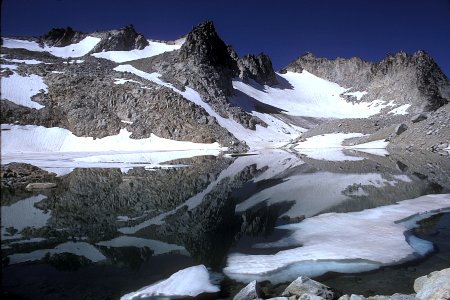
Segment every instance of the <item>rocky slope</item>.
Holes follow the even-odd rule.
[[[269,83],[275,84],[276,80],[270,59],[264,53],[257,56],[250,55],[239,59],[233,49],[222,41],[211,22],[204,22],[195,27],[187,36],[185,41],[180,50],[166,53],[162,55],[130,62],[131,64],[140,70],[162,74],[162,78],[181,88],[188,86],[199,92],[205,102],[211,105],[220,116],[233,119],[248,128],[255,129],[256,124],[267,126],[259,118],[249,115],[239,107],[230,105],[228,98],[233,95],[232,78],[240,76],[244,79],[253,79],[263,84]]]

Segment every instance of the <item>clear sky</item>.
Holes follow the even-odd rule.
[[[212,20],[219,34],[227,44],[231,44],[240,56],[250,53],[264,52],[271,57],[275,70],[280,69],[308,50],[318,56],[331,58],[358,56],[369,61],[379,61],[388,53],[393,53],[403,50],[410,53],[423,49],[432,56],[446,74],[450,78],[450,0],[279,0],[275,1],[261,0],[71,0],[3,0],[1,14],[2,36],[33,36],[42,35],[54,27],[65,27],[70,26],[74,29],[85,32],[114,29],[133,23],[136,30],[151,39],[171,40],[184,35],[190,31],[193,26],[204,20]]]

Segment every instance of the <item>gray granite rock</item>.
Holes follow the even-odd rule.
[[[282,296],[288,296],[295,295],[300,297],[305,294],[317,296],[321,297],[328,300],[334,299],[335,295],[334,291],[329,287],[307,277],[301,276],[294,281],[286,288],[282,294]]]
[[[443,300],[450,299],[450,268],[448,268],[440,271],[436,271],[424,276],[417,278],[414,283],[414,289],[417,293],[416,297],[423,300]]]
[[[256,280],[255,280],[251,282],[234,296],[232,300],[251,300],[260,298],[260,289],[259,285]]]

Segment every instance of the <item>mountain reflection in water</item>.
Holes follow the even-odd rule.
[[[94,299],[117,298],[124,294],[165,278],[179,270],[197,264],[204,264],[212,272],[222,273],[230,253],[259,254],[273,254],[284,248],[254,248],[255,244],[270,243],[286,237],[288,231],[274,228],[279,225],[301,222],[301,220],[329,212],[347,213],[392,204],[401,200],[415,198],[421,195],[450,192],[450,163],[446,157],[417,154],[391,154],[385,157],[368,154],[350,154],[359,158],[346,161],[329,161],[312,159],[300,154],[283,151],[269,151],[253,156],[225,157],[207,156],[178,160],[171,163],[190,166],[172,169],[150,170],[141,167],[131,169],[124,173],[119,169],[78,169],[57,179],[57,188],[35,192],[9,190],[2,194],[2,285],[6,295],[15,295],[33,299],[84,298]]]

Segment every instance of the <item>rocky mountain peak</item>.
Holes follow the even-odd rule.
[[[244,82],[251,78],[262,85],[267,85],[272,86],[277,84],[277,80],[272,65],[270,58],[264,53],[261,53],[257,55],[247,55],[243,57],[238,60],[239,76]]]
[[[310,53],[305,53],[279,72],[301,72],[305,70],[315,75],[339,84],[344,87],[357,91],[367,91],[368,95],[363,99],[370,101],[377,99],[394,99],[399,103],[412,105],[411,112],[433,111],[447,103],[450,98],[450,83],[445,75],[434,61],[426,52],[421,50],[410,55],[403,51],[393,54],[387,54],[385,58],[377,63],[368,62],[356,57],[350,58],[339,58],[333,59],[319,58]]]
[[[128,25],[120,29],[108,31],[103,33],[99,34],[101,40],[91,52],[114,51],[127,51],[135,49],[142,49],[149,45],[149,43],[142,34],[136,32],[133,25]]]
[[[47,33],[40,37],[40,43],[44,43],[48,45],[48,46],[63,47],[71,44],[76,43],[83,39],[86,35],[81,32],[75,31],[70,27],[65,28],[53,28]]]
[[[231,57],[229,48],[218,35],[212,22],[210,21],[205,21],[194,27],[192,31],[188,34],[185,42],[180,50],[181,58],[186,59],[191,58],[200,63],[220,67],[227,67],[231,69],[235,69],[235,62]]]

